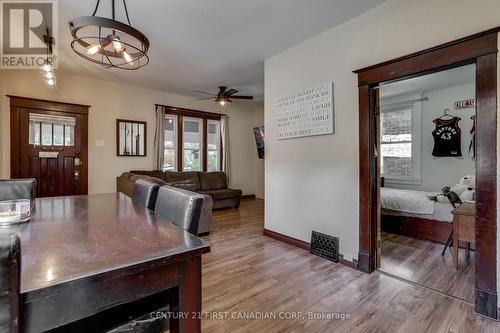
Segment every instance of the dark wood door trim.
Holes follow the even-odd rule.
[[[380,82],[418,76],[468,64],[476,63],[476,159],[477,202],[476,207],[476,239],[480,240],[476,244],[475,312],[497,319],[497,266],[496,262],[497,244],[496,230],[497,218],[497,141],[496,137],[497,125],[497,69],[498,27],[483,32],[415,53],[355,71],[358,75],[359,95],[359,188],[360,192],[359,221],[359,269],[370,274],[376,269],[376,219],[377,195],[375,155],[374,118],[374,89]]]
[[[44,112],[48,114],[54,114],[54,112],[59,112],[70,113],[78,115],[82,117],[81,132],[81,149],[80,153],[81,165],[79,169],[81,176],[81,185],[82,183],[81,194],[88,194],[88,122],[89,106],[84,105],[43,100],[17,96],[7,95],[10,99],[10,145],[11,149],[10,158],[10,178],[18,178],[22,176],[21,171],[21,158],[20,154],[22,141],[20,128],[21,122],[21,109],[32,109],[39,113]]]
[[[10,95],[6,95],[10,98],[10,106],[22,107],[27,108],[56,111],[71,113],[87,114],[88,116],[90,106],[88,105],[60,102],[24,97]]]

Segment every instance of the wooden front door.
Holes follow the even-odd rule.
[[[69,195],[87,194],[87,124],[88,112],[81,112],[81,106],[71,104],[42,101],[15,97],[11,97],[11,144],[13,148],[11,154],[11,178],[35,178],[37,182],[37,197],[43,197]]]

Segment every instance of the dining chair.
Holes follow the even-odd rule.
[[[160,186],[154,182],[144,179],[138,179],[135,183],[133,188],[132,197],[133,202],[151,210],[155,210],[155,206],[156,204],[158,191]]]
[[[16,235],[0,234],[0,332],[19,332],[20,284],[20,238]]]
[[[455,192],[451,191],[447,191],[445,194],[453,208],[457,208],[458,206],[462,204],[462,202],[460,198]],[[451,245],[453,241],[453,230],[451,230],[442,252],[442,256],[444,256],[447,248],[450,248],[451,251]]]
[[[186,190],[169,186],[162,186],[159,190],[155,211],[155,215],[163,217],[167,219],[174,224],[195,235],[198,235],[198,229],[204,201],[204,197],[202,195]]]
[[[16,179],[0,180],[0,200],[30,199],[34,199],[36,196],[36,180],[33,178],[29,178],[27,179]]]

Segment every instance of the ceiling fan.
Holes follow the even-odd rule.
[[[216,94],[208,92],[200,91],[195,91],[197,92],[210,95],[212,97],[200,98],[197,100],[203,100],[214,99],[216,103],[218,103],[223,106],[227,104],[227,103],[231,103],[233,99],[248,100],[252,100],[253,96],[234,95],[239,91],[235,89],[231,89],[227,90],[227,87],[223,86],[219,87],[219,92]]]

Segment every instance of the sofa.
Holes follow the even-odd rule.
[[[227,179],[225,173],[217,171],[213,172],[204,172],[190,171],[186,172],[162,171],[157,170],[151,171],[147,171],[133,170],[135,171],[126,172],[117,178],[117,192],[121,192],[131,197],[134,184],[137,179],[147,179],[156,183],[161,186],[166,185],[177,187],[185,189],[202,194],[210,196],[213,201],[213,209],[234,208],[238,208],[240,204],[240,200],[242,195],[242,191],[238,189],[232,189],[228,188]]]

